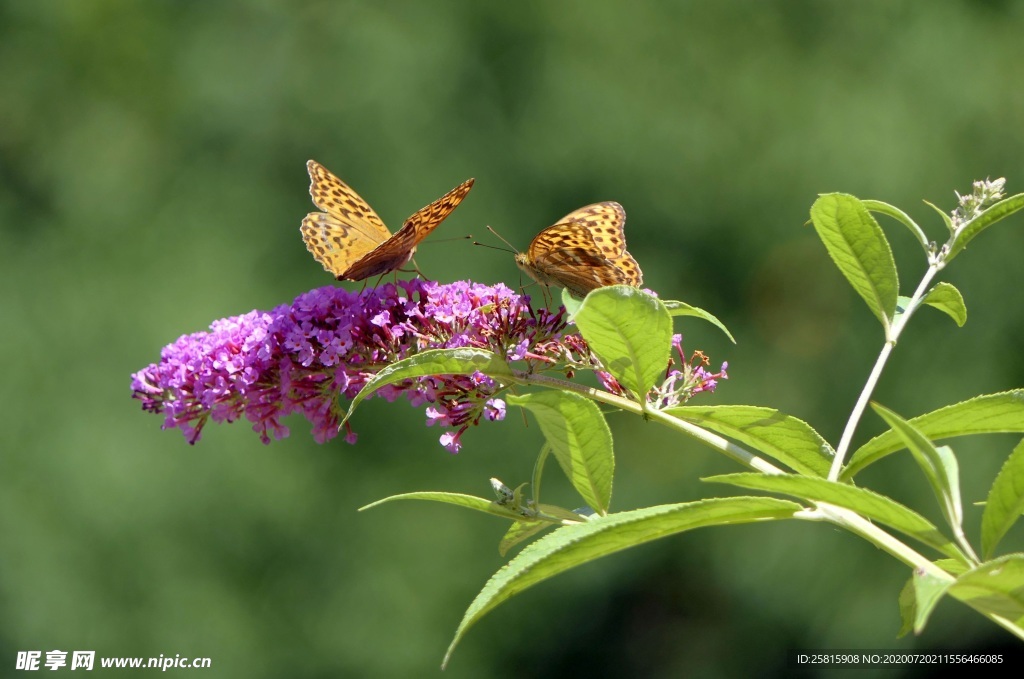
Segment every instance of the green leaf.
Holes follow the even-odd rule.
[[[911,578],[914,601],[913,614],[913,629],[916,634],[920,634],[923,630],[930,615],[939,601],[952,585],[953,581],[946,578],[941,578],[921,569],[915,569]]]
[[[938,309],[948,315],[961,327],[967,322],[967,310],[962,295],[956,287],[946,282],[938,282],[927,294],[923,299],[923,303]]]
[[[887,215],[895,219],[907,227],[924,248],[927,254],[930,241],[919,225],[903,211],[889,204],[875,200],[861,200],[862,203],[869,211]]]
[[[450,349],[431,349],[386,366],[370,379],[353,399],[342,423],[348,421],[358,404],[375,391],[387,385],[418,377],[449,374],[471,375],[479,371],[500,381],[504,378],[512,376],[512,372],[505,360],[490,351],[471,348],[452,348]]]
[[[1024,389],[980,396],[915,417],[908,421],[925,436],[932,440],[972,434],[995,433],[1024,433]],[[867,466],[905,447],[903,440],[896,432],[890,430],[868,441],[855,452],[841,474],[841,479],[848,480]]]
[[[898,602],[901,618],[901,627],[897,634],[897,638],[901,638],[913,630],[916,616],[916,601],[914,587],[913,576],[907,580],[898,597]]]
[[[898,291],[898,280],[892,252],[883,232],[863,203],[851,195],[834,193],[820,196],[811,207],[812,222],[827,251],[842,273],[887,330],[895,311]]]
[[[1013,450],[997,475],[989,492],[982,517],[981,538],[983,555],[986,559],[991,557],[995,548],[1003,537],[1024,512],[1024,440]]]
[[[610,506],[614,468],[614,458],[611,432],[597,405],[588,399],[572,392],[550,390],[509,396],[508,403],[526,408],[534,414],[547,441],[567,477],[586,502],[599,513],[605,514]]]
[[[671,316],[690,316],[699,318],[708,321],[723,331],[733,344],[736,344],[736,340],[726,326],[716,317],[712,314],[698,307],[692,306],[680,301],[670,300],[663,303]]]
[[[456,646],[470,628],[486,614],[508,599],[536,584],[563,572],[610,554],[654,540],[705,526],[722,525],[789,518],[802,509],[799,504],[772,498],[754,498],[734,497],[679,504],[652,507],[595,518],[585,523],[561,528],[529,545],[491,578],[468,608],[444,659],[446,665]]]
[[[1007,198],[992,205],[962,227],[956,236],[946,258],[947,263],[956,256],[966,247],[968,243],[983,231],[995,223],[1024,208],[1024,192]]]
[[[791,475],[774,475],[755,473],[737,473],[710,477],[701,479],[706,482],[725,483],[745,488],[782,493],[807,500],[825,502],[851,510],[912,537],[948,556],[966,563],[970,560],[953,542],[939,531],[936,526],[919,514],[887,497],[865,489],[821,479]]]
[[[681,406],[664,409],[665,413],[736,440],[780,462],[801,473],[821,477],[827,476],[834,452],[829,445],[809,424],[771,408],[751,406]]]
[[[894,412],[876,403],[871,403],[872,407],[903,440],[927,478],[939,503],[945,519],[956,534],[962,535],[962,506],[959,487],[958,468],[955,457],[947,446],[936,448],[928,438],[911,424]]]
[[[953,229],[952,221],[950,215],[937,206],[930,202],[926,200],[923,202],[937,212],[943,220],[946,226],[950,233],[952,233]]]
[[[562,304],[566,310],[568,318],[571,322],[581,306],[582,306],[583,300],[575,297],[566,288],[562,288],[561,297]]]
[[[977,610],[985,613],[999,616],[1013,623],[1019,628],[1024,626],[1024,554],[1015,553],[986,562],[959,577],[949,589],[949,593]]]
[[[385,503],[398,500],[418,500],[436,502],[464,507],[503,518],[518,520],[523,517],[510,509],[503,507],[498,503],[480,497],[456,493],[433,491],[419,491],[390,496],[361,507],[358,511],[362,511],[373,508]]]
[[[605,367],[623,386],[632,391],[641,404],[645,403],[646,394],[666,371],[671,347],[672,329],[671,317],[660,300],[633,287],[619,285],[600,288],[589,293],[573,319],[584,338]]]
[[[517,521],[512,524],[499,543],[499,553],[503,558],[511,548],[529,539],[535,535],[552,526],[553,524],[541,521],[531,522]]]

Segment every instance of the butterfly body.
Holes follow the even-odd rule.
[[[624,233],[625,211],[617,202],[603,202],[584,207],[571,213],[555,224],[543,230],[534,238],[526,252],[517,254],[515,260],[520,269],[544,286],[556,285],[566,288],[573,296],[583,297],[592,290],[611,285],[623,284],[638,287],[642,284],[642,273],[635,259],[626,251]]]
[[[314,204],[324,212],[310,212],[303,221],[300,230],[307,248],[317,261],[339,280],[361,280],[400,269],[411,260],[418,244],[444,220],[467,195],[475,180],[469,179],[409,217],[395,234],[391,234],[378,215],[354,190],[316,161],[309,160],[307,166],[311,182],[310,193]]]

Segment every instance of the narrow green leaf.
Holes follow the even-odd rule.
[[[452,348],[450,349],[431,349],[393,363],[382,369],[368,381],[351,402],[342,424],[348,420],[359,403],[375,391],[387,385],[418,377],[449,374],[470,375],[478,371],[499,380],[512,375],[511,370],[503,358],[487,350],[468,348]]]
[[[956,576],[963,574],[970,568],[961,561],[954,559],[939,559],[933,562],[935,565]]]
[[[1024,208],[1024,192],[1007,198],[992,205],[961,228],[955,238],[945,261],[950,261],[962,251],[967,245],[972,240],[983,231],[995,223]]]
[[[701,527],[790,518],[802,508],[799,504],[771,498],[733,497],[646,508],[597,518],[585,523],[561,528],[531,544],[493,575],[468,608],[447,652],[442,666],[446,665],[458,643],[469,629],[486,614],[508,599],[536,584],[563,572],[610,554],[654,540]]]
[[[1003,537],[1024,512],[1024,440],[1013,450],[997,475],[989,492],[982,517],[981,538],[984,559],[990,558],[995,548]]]
[[[516,521],[509,528],[500,541],[498,550],[500,556],[504,557],[511,548],[527,540],[546,529],[552,527],[552,523],[539,521],[532,522]]]
[[[435,502],[460,506],[504,518],[518,520],[522,518],[519,514],[492,501],[480,497],[456,493],[433,491],[419,491],[390,496],[361,507],[358,511],[362,511],[373,508],[385,503],[398,500],[417,500]]]
[[[671,318],[663,303],[655,297],[629,286],[617,285],[597,289],[589,293],[574,319],[584,338],[605,367],[625,387],[634,393],[639,402],[644,403],[646,395],[667,368],[671,346],[672,330]]]
[[[887,497],[872,491],[823,479],[791,475],[772,475],[756,473],[737,473],[710,477],[701,479],[706,482],[725,483],[745,488],[783,493],[807,500],[826,502],[851,510],[912,537],[948,556],[966,563],[970,560],[953,542],[939,531],[936,526],[919,514]]]
[[[997,615],[1013,623],[1019,628],[1024,626],[1024,554],[1016,553],[988,561],[960,576],[948,590],[951,595],[982,612]]]
[[[945,519],[955,533],[962,534],[962,506],[959,489],[958,466],[951,450],[947,447],[935,447],[930,440],[910,423],[894,412],[876,403],[871,403],[872,407],[903,440],[927,478],[939,503]]]
[[[861,200],[862,203],[869,211],[887,215],[897,220],[909,229],[916,239],[920,242],[926,253],[928,252],[929,240],[927,236],[911,217],[898,208],[884,202],[875,200]]]
[[[852,195],[834,193],[820,196],[813,205],[810,212],[813,225],[831,257],[845,277],[887,330],[895,311],[898,292],[898,279],[892,252],[883,232],[862,202]]]
[[[599,513],[606,514],[611,500],[614,460],[611,432],[597,405],[588,399],[572,392],[551,390],[508,396],[509,405],[519,405],[531,411],[537,419],[546,440],[567,477],[586,502]]]
[[[916,617],[916,600],[915,596],[913,576],[906,581],[898,597],[898,603],[901,619],[901,627],[897,634],[897,638],[901,638],[913,630]]]
[[[946,578],[941,578],[921,569],[914,569],[912,579],[915,605],[913,627],[915,634],[921,634],[934,608],[954,582]]]
[[[925,199],[923,202],[937,212],[943,220],[949,232],[952,233],[953,229],[952,222],[950,215],[937,206],[930,202]]]
[[[663,302],[671,316],[690,316],[699,318],[708,321],[723,331],[733,344],[736,344],[736,340],[726,326],[716,317],[712,314],[698,307],[692,306],[680,301],[671,300]]]
[[[967,312],[963,297],[956,287],[946,282],[938,282],[927,294],[922,301],[926,304],[938,309],[948,315],[961,327],[967,322]]]
[[[926,437],[934,441],[946,438],[973,434],[996,433],[1024,433],[1024,390],[1015,390],[980,396],[915,417],[908,421]],[[903,440],[895,431],[890,430],[868,441],[855,452],[841,474],[841,479],[848,480],[871,464],[905,447]]]
[[[801,473],[821,477],[827,476],[834,452],[829,445],[809,424],[772,408],[749,406],[681,406],[665,409],[665,413],[736,440],[780,462]]]

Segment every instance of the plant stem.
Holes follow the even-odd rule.
[[[842,435],[833,460],[828,479],[833,482],[838,479],[853,436],[880,378],[882,372],[899,338],[909,319],[922,302],[933,279],[944,264],[941,260],[930,265],[902,313],[896,316],[890,327],[885,343],[851,413]]]

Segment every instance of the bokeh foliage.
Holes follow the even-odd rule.
[[[840,278],[805,221],[817,193],[842,191],[895,204],[943,235],[922,197],[948,208],[975,178],[1007,176],[1009,194],[1024,187],[1024,90],[1019,88],[1024,8],[1010,2],[515,2],[102,2],[9,0],[0,4],[0,301],[5,378],[0,386],[3,439],[0,522],[6,553],[0,571],[0,646],[7,663],[18,650],[93,649],[102,655],[207,655],[224,677],[407,676],[433,671],[470,598],[501,563],[495,548],[505,526],[464,512],[391,505],[357,516],[355,508],[385,495],[427,488],[484,494],[493,475],[513,486],[527,479],[542,436],[515,414],[467,434],[461,455],[444,452],[418,410],[373,401],[357,412],[358,446],[315,445],[298,419],[289,439],[263,447],[245,424],[210,428],[194,448],[128,399],[128,374],[157,359],[160,346],[217,318],[273,306],[330,280],[302,247],[297,224],[310,208],[304,162],[315,157],[353,185],[391,226],[469,175],[478,178],[474,192],[430,240],[470,233],[485,241],[487,223],[522,248],[539,229],[584,203],[615,199],[627,207],[629,246],[654,290],[712,311],[738,336],[735,347],[709,324],[682,320],[688,346],[730,363],[731,377],[709,401],[775,406],[807,421],[835,442],[882,339],[876,324]],[[771,525],[698,532],[610,558],[530,591],[476,628],[461,646],[446,676],[563,676],[568,668],[599,675],[690,676],[783,673],[787,647],[978,648],[1004,643],[1007,635],[952,601],[941,604],[923,638],[895,640],[904,568],[862,542],[823,526]],[[903,339],[875,397],[907,417],[971,396],[1022,386],[1020,256],[1024,241],[1018,218],[975,242],[947,273],[965,296],[970,316],[963,330],[938,313],[922,313]],[[710,492],[696,477],[739,470],[734,465],[652,426],[620,416],[611,419],[618,457],[614,509],[696,499]],[[432,278],[518,283],[512,256],[454,241],[424,244],[417,261]],[[995,437],[956,445],[967,503],[981,499],[1015,440]],[[928,490],[908,458],[895,455],[857,480],[927,509]],[[912,281],[923,268],[917,245],[890,228],[902,281]],[[858,442],[883,429],[869,416]],[[981,510],[969,506],[967,524],[977,526]]]

